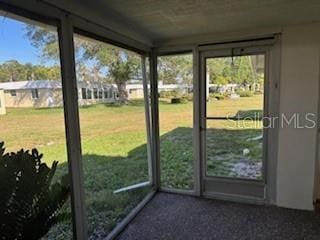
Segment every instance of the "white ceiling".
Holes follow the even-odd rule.
[[[90,0],[67,0],[74,7],[73,3],[78,6],[82,5],[83,9],[90,10],[96,14],[103,17],[113,30],[129,35],[129,37],[142,36],[154,42],[170,39],[199,34],[224,32],[273,27],[280,27],[286,25],[314,22],[320,22],[320,0]]]
[[[96,0],[91,2],[92,6],[101,9],[107,9],[116,15],[121,17],[126,24],[134,25],[143,34],[154,40],[167,39],[191,35],[220,32],[235,31],[246,29],[252,29],[310,22],[316,21],[320,21],[320,0],[216,0]]]

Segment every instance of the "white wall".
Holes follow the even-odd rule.
[[[280,93],[280,114],[283,113],[287,115],[298,113],[302,116],[306,113],[311,113],[318,114],[320,51],[320,24],[309,24],[311,25],[284,27],[282,35]],[[314,184],[315,178],[315,172],[317,145],[317,128],[307,129],[296,129],[292,127],[279,127],[279,134],[278,158],[277,181],[277,205],[291,208],[306,209],[313,209],[314,188],[319,188]],[[301,121],[300,126],[307,122]]]

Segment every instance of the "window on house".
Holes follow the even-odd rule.
[[[99,89],[99,95],[98,93],[99,97],[98,95],[99,99],[101,99],[103,98],[103,90],[101,89]]]
[[[108,89],[106,88],[104,88],[104,98],[107,99],[109,98],[108,91]]]
[[[87,94],[86,90],[88,90],[86,88],[82,88],[82,99],[87,99]]]
[[[11,96],[15,97],[16,95],[16,90],[11,90],[10,93]]]
[[[32,95],[32,99],[38,99],[39,97],[38,89],[32,89],[31,91]]]
[[[92,90],[91,89],[87,89],[87,99],[92,99]]]
[[[98,90],[99,89],[95,88],[93,89],[94,99],[98,99]]]

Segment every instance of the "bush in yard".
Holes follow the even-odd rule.
[[[33,240],[38,239],[45,235],[51,227],[65,217],[58,211],[66,201],[70,194],[70,187],[68,181],[67,176],[63,176],[58,182],[51,184],[56,170],[58,162],[54,160],[51,169],[45,164],[41,162],[42,156],[35,148],[32,152],[21,150],[16,153],[5,153],[4,143],[0,142],[0,192],[1,196],[0,201],[0,240],[13,239],[24,239]]]
[[[248,90],[242,90],[235,92],[241,97],[252,97],[253,96],[253,92]]]
[[[185,98],[171,98],[171,104],[188,103],[187,102],[189,101]]]
[[[171,98],[180,97],[181,95],[178,91],[174,90],[170,91],[161,91],[160,94],[160,98]]]
[[[182,95],[182,98],[186,100],[187,101],[192,102],[193,100],[193,94],[191,93],[186,93]]]
[[[209,93],[209,97],[210,99],[223,100],[226,98],[226,95],[225,95],[221,93]]]

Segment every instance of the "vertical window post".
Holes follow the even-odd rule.
[[[153,186],[153,170],[151,146],[151,132],[150,111],[149,96],[148,89],[148,85],[146,71],[146,57],[144,56],[141,57],[142,65],[142,69],[143,87],[143,91],[145,106],[146,127],[147,133],[147,144],[148,164],[148,169],[149,181]]]
[[[75,69],[74,47],[73,38],[73,26],[70,19],[67,15],[61,19],[61,23],[58,30],[59,36],[59,43],[61,58],[61,65],[62,85],[64,104],[65,122],[67,146],[69,173],[71,180],[71,199],[73,223],[73,231],[74,235],[73,238],[79,240],[84,240],[88,239],[87,234],[87,227],[85,209],[83,181],[82,156],[81,151],[80,129],[78,105],[78,94]]]
[[[151,51],[150,60],[150,75],[151,97],[151,104],[152,126],[152,157],[153,183],[156,191],[160,188],[160,147],[159,130],[159,126],[158,93],[158,86],[157,59],[157,55],[155,51]]]
[[[194,147],[194,191],[197,196],[201,195],[201,160],[201,146],[200,135],[201,137],[200,130],[201,132],[200,123],[201,120],[200,115],[200,92],[199,71],[200,73],[199,66],[199,51],[197,47],[194,47],[193,50],[193,119],[193,125]]]

